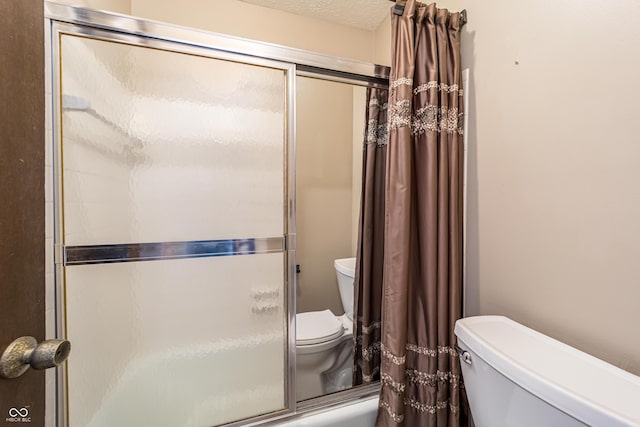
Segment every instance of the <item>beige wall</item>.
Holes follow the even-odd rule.
[[[297,298],[298,312],[331,309],[336,315],[344,313],[338,290],[336,275],[333,263],[335,259],[353,256],[352,247],[352,206],[353,134],[353,87],[349,85],[302,77],[297,77],[296,203],[297,231],[297,263],[301,265],[301,272],[298,276]]]
[[[391,66],[391,14],[389,14],[380,24],[376,31],[374,33],[374,56],[373,61],[377,64]]]
[[[131,14],[131,0],[54,0],[54,2],[58,3],[91,8],[124,14]]]
[[[365,136],[367,101],[367,88],[360,86],[353,86],[353,124],[352,165],[352,218],[351,253],[355,258],[357,251],[360,208],[362,188],[363,146]]]
[[[132,15],[216,32],[338,56],[365,61],[373,61],[373,41],[372,32],[353,28],[316,19],[258,6],[234,0],[186,0],[178,1],[132,0]]]
[[[503,314],[640,375],[640,343],[637,326],[640,322],[640,145],[638,141],[640,121],[635,117],[640,90],[640,51],[634,48],[640,38],[640,4],[634,0],[579,2],[570,1],[498,0],[442,0],[439,5],[453,10],[468,9],[469,22],[463,30],[463,65],[471,69],[469,132],[469,162],[467,314]]]

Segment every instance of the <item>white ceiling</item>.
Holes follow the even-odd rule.
[[[383,20],[389,13],[393,3],[388,0],[240,0],[245,2],[270,8],[277,9],[300,15],[312,17],[356,28],[368,30],[375,30]]]

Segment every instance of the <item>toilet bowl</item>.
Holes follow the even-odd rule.
[[[477,427],[571,427],[578,426],[625,427],[640,426],[640,377],[632,374],[501,316],[477,316],[458,320],[455,325],[463,376],[473,418]]]
[[[334,265],[336,272],[341,299],[345,314],[337,316],[330,310],[299,313],[296,316],[296,396],[298,401],[315,397],[349,388],[352,384],[353,344],[352,334],[353,314],[353,279],[355,271],[355,258],[348,258],[335,260]]]

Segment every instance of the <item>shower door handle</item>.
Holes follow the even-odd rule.
[[[30,336],[23,336],[15,340],[9,344],[0,357],[0,378],[7,379],[16,378],[24,374],[30,367],[37,370],[41,370],[58,366],[68,358],[71,348],[70,342],[65,340],[45,340],[39,344],[35,338]]]

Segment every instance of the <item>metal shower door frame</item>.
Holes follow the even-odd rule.
[[[296,402],[295,385],[296,349],[295,343],[296,283],[295,263],[296,217],[295,182],[295,147],[296,75],[368,87],[388,87],[389,67],[334,57],[276,45],[136,18],[129,16],[48,2],[45,2],[46,31],[50,40],[50,69],[46,78],[51,82],[52,94],[48,100],[53,126],[54,163],[58,164],[61,157],[61,97],[58,84],[60,80],[60,34],[66,34],[171,51],[280,69],[286,72],[286,133],[284,168],[285,176],[284,234],[281,246],[285,256],[285,281],[287,314],[284,320],[289,335],[285,341],[286,409],[226,425],[230,426],[255,425],[282,420],[311,410],[326,409],[378,393],[379,385],[375,384],[352,389],[300,403]],[[58,338],[64,338],[66,334],[64,306],[64,267],[70,252],[62,244],[61,175],[58,171],[53,176],[56,205],[54,215],[54,241],[55,283],[46,283],[48,289],[54,288],[55,302],[47,301],[56,311],[54,327]],[[66,366],[61,366],[56,373],[55,414],[56,426],[66,426],[68,422],[66,395]],[[52,397],[47,395],[47,402],[52,403]]]
[[[283,317],[283,328],[286,332],[283,351],[285,365],[283,370],[285,375],[284,395],[285,409],[226,425],[234,426],[295,412],[295,321],[291,314],[295,310],[295,171],[289,168],[295,167],[294,140],[295,124],[295,65],[287,63],[221,51],[123,32],[108,31],[80,24],[60,22],[51,18],[52,64],[52,108],[54,128],[54,199],[55,221],[54,228],[55,258],[56,337],[66,337],[65,288],[65,266],[103,262],[141,261],[135,258],[123,260],[112,256],[111,245],[91,247],[71,247],[63,245],[63,215],[62,162],[61,95],[59,84],[61,76],[60,39],[65,35],[85,37],[91,39],[124,44],[241,63],[281,70],[285,75],[285,119],[283,173],[284,178],[283,234],[281,238],[256,239],[256,253],[283,252],[285,261],[283,267],[284,272],[285,306],[287,311]],[[68,391],[66,365],[57,372],[56,391],[56,421],[59,426],[68,425],[67,395]],[[229,256],[241,254],[216,252],[216,241],[200,242],[172,242],[157,244],[141,244],[161,248],[170,245],[174,247],[206,243],[213,249],[207,256]],[[186,252],[184,256],[173,256],[169,259],[190,257]],[[155,257],[142,260],[168,259]],[[75,261],[75,254],[80,257],[80,261]]]

